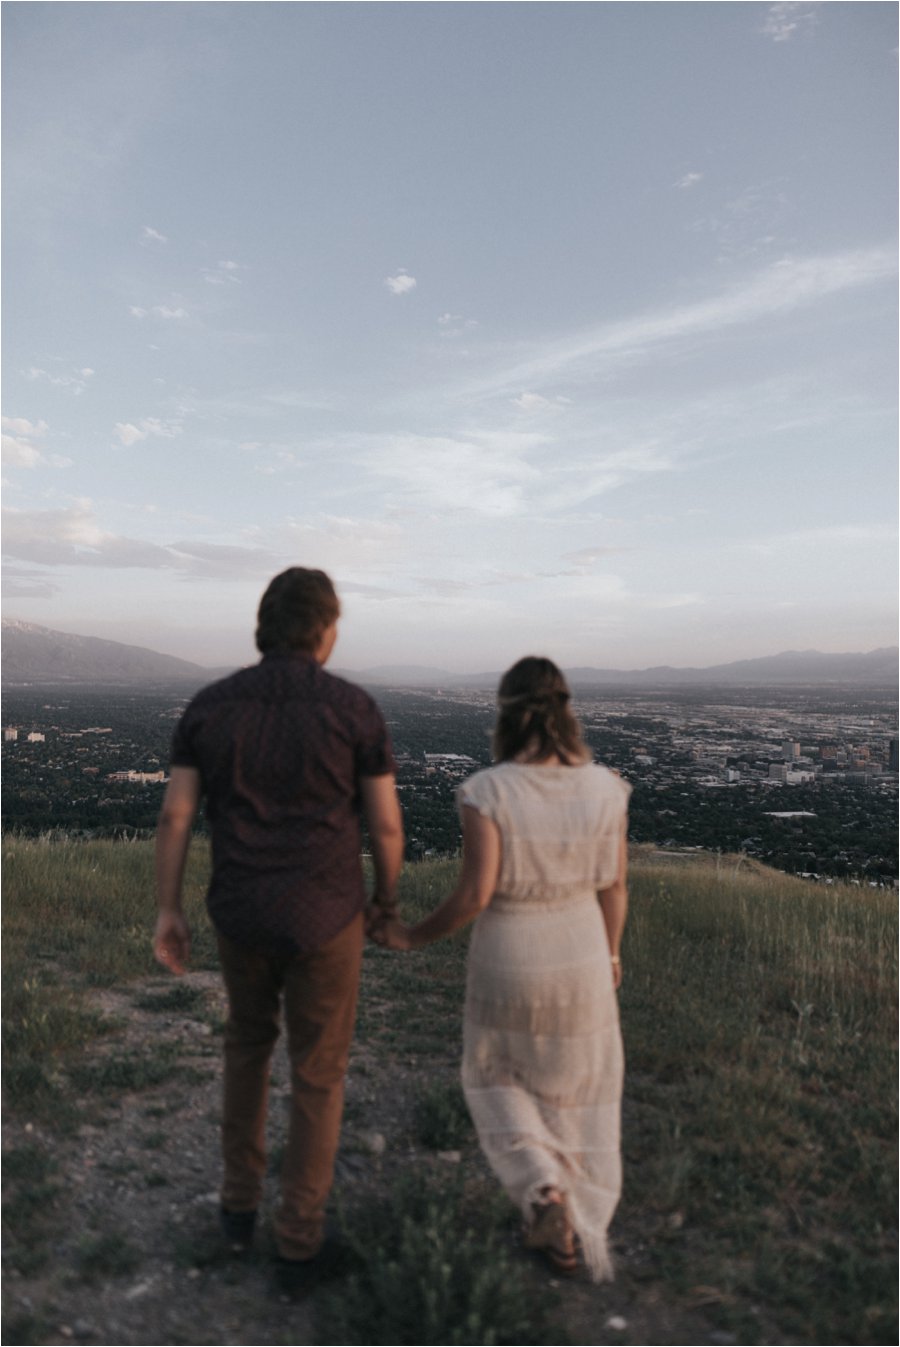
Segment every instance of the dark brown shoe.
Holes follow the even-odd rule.
[[[236,1253],[245,1253],[252,1245],[257,1215],[256,1211],[238,1212],[232,1211],[222,1206],[220,1210],[220,1221],[223,1234],[231,1252]]]
[[[316,1256],[301,1261],[278,1256],[276,1263],[276,1284],[280,1293],[293,1300],[301,1300],[323,1283],[346,1275],[351,1269],[353,1258],[350,1248],[335,1236],[327,1236]]]

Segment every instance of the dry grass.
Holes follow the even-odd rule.
[[[896,898],[888,893],[850,887],[820,887],[726,857],[713,864],[667,863],[642,848],[635,857],[621,1001],[628,1066],[624,1115],[626,1190],[614,1230],[640,1231],[645,1251],[634,1295],[650,1280],[686,1310],[700,1303],[717,1328],[741,1342],[895,1342]],[[153,971],[148,945],[153,916],[151,846],[146,843],[10,839],[6,844],[4,935],[6,1074],[10,1111],[39,1110],[62,1125],[93,1065],[84,1045],[109,1026],[87,1007],[88,988],[123,983]],[[415,1070],[422,1082],[420,1121],[443,1140],[466,1133],[445,1085],[447,1061],[458,1052],[466,939],[464,935],[404,959],[370,949],[359,1026],[360,1041],[375,1055]],[[17,1221],[59,1196],[65,1184],[43,1154],[26,1150],[13,1157],[10,1202]],[[409,917],[431,909],[454,881],[454,861],[409,866],[400,898]],[[187,904],[197,934],[196,965],[213,967],[215,950],[201,906],[208,858],[197,844],[188,869]],[[456,1291],[444,1299],[431,1341],[486,1341],[488,1295],[478,1307],[481,1339],[466,1337],[465,1316],[476,1312]],[[373,1266],[355,1281],[355,1314],[371,1316],[371,1333],[396,1331],[362,1303],[383,1272]],[[411,1237],[394,1254],[399,1279],[414,1272],[416,1240]],[[171,1065],[161,1058],[144,1066],[156,1083]],[[428,1082],[428,1061],[441,1062],[437,1079]],[[426,1199],[413,1193],[407,1206],[413,1214]],[[453,1244],[453,1220],[440,1237]],[[625,1259],[621,1278],[637,1277]]]

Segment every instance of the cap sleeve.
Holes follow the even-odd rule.
[[[459,810],[465,805],[475,808],[479,813],[496,821],[498,799],[495,782],[489,769],[476,773],[461,784],[456,791],[457,806]]]

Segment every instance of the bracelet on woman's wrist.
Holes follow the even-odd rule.
[[[619,956],[611,956],[611,963],[616,966],[618,966],[621,964],[621,960]]]

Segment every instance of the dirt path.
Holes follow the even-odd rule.
[[[4,1149],[44,1148],[54,1155],[59,1193],[46,1220],[38,1219],[26,1238],[34,1245],[6,1276],[4,1343],[205,1344],[315,1344],[315,1300],[297,1306],[284,1300],[272,1286],[270,1217],[277,1184],[270,1181],[256,1250],[240,1261],[223,1254],[218,1233],[219,1027],[225,1008],[217,974],[196,972],[180,983],[186,1007],[173,1009],[172,980],[154,978],[97,996],[98,1005],[119,1024],[115,1033],[97,1040],[88,1053],[98,1087],[79,1102],[90,1119],[60,1143],[49,1128],[16,1120],[5,1128]],[[412,1168],[461,1165],[474,1172],[485,1169],[476,1145],[467,1146],[460,1156],[438,1156],[414,1144],[409,1070],[362,1042],[355,1047],[348,1079],[346,1116],[335,1195],[349,1205],[367,1193],[386,1195],[399,1174]],[[562,1288],[564,1328],[571,1343],[729,1343],[736,1339],[711,1332],[701,1307],[684,1309],[654,1280],[641,1230],[631,1227],[626,1209],[613,1231],[622,1274],[612,1287],[596,1287],[579,1280]],[[270,1146],[274,1170],[283,1144],[288,1090],[285,1059],[278,1055],[273,1075]],[[131,1092],[108,1088],[121,1062],[161,1064],[164,1079]],[[523,1253],[522,1264],[539,1283],[551,1278]],[[437,1069],[454,1074],[450,1058]]]

